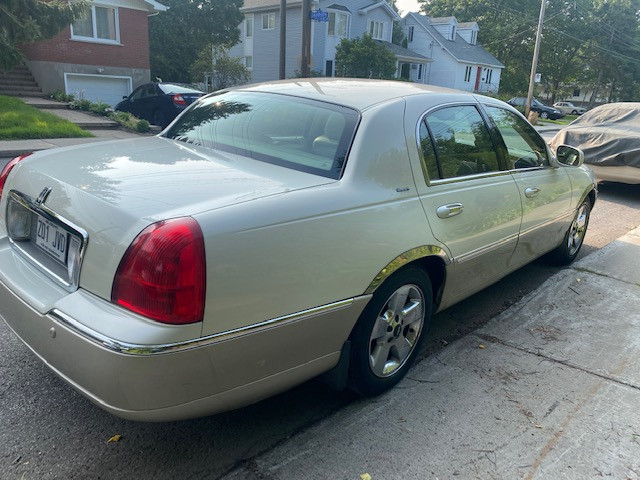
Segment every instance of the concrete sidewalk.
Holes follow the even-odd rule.
[[[416,365],[396,388],[377,398],[360,400],[223,477],[228,480],[276,479],[360,479],[365,472],[374,480],[497,478],[502,479],[589,479],[593,478],[640,479],[640,227],[628,234],[551,277],[544,284],[483,327]]]

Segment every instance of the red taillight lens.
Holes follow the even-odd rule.
[[[2,169],[0,173],[0,197],[2,196],[2,192],[8,176],[11,171],[15,165],[25,158],[32,154],[30,152],[29,154],[16,157],[9,161]]]
[[[172,99],[175,104],[178,105],[186,105],[186,102],[182,96],[183,95],[177,94],[175,95],[174,95]]]
[[[205,256],[203,236],[200,227],[194,219],[187,217],[157,222],[148,227],[139,234],[128,249],[121,261],[115,276],[112,292],[112,301],[128,309],[159,322],[173,324],[183,324],[199,322],[203,319],[206,286],[205,271]]]

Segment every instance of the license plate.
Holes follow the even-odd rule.
[[[35,241],[36,245],[52,257],[63,264],[66,264],[69,235],[67,231],[39,215],[38,214],[37,219],[36,239]]]

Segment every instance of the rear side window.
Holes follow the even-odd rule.
[[[431,113],[424,118],[423,123],[420,127],[420,140],[423,156],[430,180],[447,179],[498,171],[499,167],[498,159],[486,125],[478,110],[474,106],[468,105],[442,108]]]
[[[544,141],[537,133],[531,125],[512,112],[501,108],[490,106],[486,106],[487,111],[496,125],[507,148],[509,168],[512,169],[533,168],[537,167],[548,166],[549,162],[546,146]]]
[[[276,94],[251,92],[228,92],[210,96],[196,104],[183,115],[177,121],[167,133],[166,137],[179,141],[245,156],[260,161],[336,179],[340,177],[359,117],[358,111],[322,102]]]

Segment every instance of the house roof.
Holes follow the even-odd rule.
[[[431,59],[427,57],[402,47],[386,41],[378,40],[373,40],[376,42],[384,46],[394,54],[397,58],[405,60],[413,60],[417,63],[428,63],[432,61]]]
[[[433,20],[426,16],[415,13],[409,13],[405,18],[410,16],[417,22],[446,50],[457,60],[460,62],[478,64],[498,68],[505,68],[502,63],[480,45],[471,45],[456,33],[455,40],[447,40],[429,23]]]
[[[280,4],[280,0],[244,0],[243,6],[240,11],[267,10],[272,10],[278,8]],[[298,6],[302,4],[302,0],[286,0],[287,7]],[[311,0],[312,5],[318,3],[317,0]]]
[[[430,18],[431,24],[445,24],[450,23],[453,19],[457,24],[457,20],[453,16],[450,16],[446,17],[436,17]]]
[[[459,22],[457,26],[458,29],[460,30],[469,29],[473,28],[474,25],[477,26],[477,22],[473,21],[474,22]]]
[[[338,10],[345,11],[351,13],[351,12],[346,6],[338,4],[333,4],[325,8],[328,9]]]
[[[370,4],[359,9],[358,12],[359,13],[365,14],[374,9],[381,7],[385,9],[392,16],[394,20],[400,20],[401,18],[397,12],[388,4],[386,0],[382,0],[380,1],[374,2]]]
[[[157,12],[167,11],[170,8],[154,0],[144,0],[144,2],[153,8],[151,9]]]

